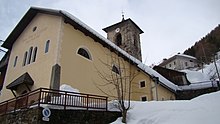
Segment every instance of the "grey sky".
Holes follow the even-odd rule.
[[[142,52],[142,57],[145,64],[149,65],[155,63],[157,63],[163,59],[180,52],[182,52],[204,36],[217,26],[220,22],[220,0],[55,0],[0,0],[0,39],[5,40],[9,34],[22,17],[31,6],[35,6],[65,10],[72,14],[91,27],[101,34],[106,37],[106,33],[101,29],[118,22],[121,21],[121,13],[123,9],[126,18],[131,18],[145,33],[141,34]]]

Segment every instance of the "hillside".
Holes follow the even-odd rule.
[[[219,51],[220,51],[220,23],[218,26],[204,37],[193,45],[193,46],[184,51],[184,54],[190,55],[196,57],[200,62],[209,63],[211,62],[214,52],[215,53]]]

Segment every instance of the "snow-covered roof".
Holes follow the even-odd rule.
[[[192,83],[201,83],[205,82],[210,81],[210,80],[209,76],[204,73],[198,71],[186,70],[181,70],[181,72],[185,72],[186,74],[186,76],[189,82]]]
[[[145,65],[140,61],[135,58],[120,48],[112,42],[104,37],[94,30],[84,23],[74,16],[67,12],[63,10],[45,9],[46,8],[31,7],[22,19],[17,25],[10,35],[8,37],[4,43],[3,46],[8,49],[11,49],[13,44],[25,28],[27,26],[37,13],[42,13],[56,15],[61,16],[66,19],[65,20],[69,22],[73,25],[80,29],[82,32],[87,34],[95,40],[98,40],[98,42],[104,45],[108,45],[109,47],[107,48],[112,49],[113,49],[119,52],[122,56],[136,64],[142,71],[152,76],[158,77],[161,84],[171,90],[174,91],[178,90],[178,86],[177,86],[171,82],[166,79],[158,73],[149,67]]]
[[[189,85],[181,86],[177,86],[182,90],[194,90],[203,89],[215,87],[219,87],[218,86],[216,81],[205,81],[207,82],[199,83],[194,83]]]
[[[180,56],[193,59],[197,59],[194,57],[189,55],[183,54],[176,54],[176,56]]]

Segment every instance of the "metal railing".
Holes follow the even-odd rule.
[[[56,90],[44,88],[40,88],[35,90],[18,97],[5,101],[0,103],[0,115],[5,114],[9,112],[13,112],[17,111],[21,109],[27,109],[33,107],[39,107],[43,105],[50,105],[50,106],[55,108],[59,106],[63,107],[64,110],[69,109],[73,109],[98,110],[103,110],[107,111],[108,103],[108,97],[104,96],[95,95],[80,93],[71,92]]]

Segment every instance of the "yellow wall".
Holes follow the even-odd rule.
[[[97,71],[106,71],[110,72],[107,68],[101,61],[102,61],[106,62],[108,58],[105,55],[110,53],[108,49],[104,47],[97,42],[96,42],[91,38],[87,36],[86,36],[81,32],[79,30],[75,30],[72,26],[68,24],[64,24],[64,34],[63,39],[61,45],[61,57],[60,61],[61,67],[61,85],[66,84],[71,85],[71,86],[80,90],[80,92],[90,93],[97,94],[103,94],[101,91],[97,89],[97,85],[103,82],[103,81],[98,75]],[[77,54],[77,52],[80,47],[86,48],[91,54],[92,60],[89,60]]]
[[[143,98],[144,96],[147,97],[147,100],[150,101],[152,100],[151,85],[151,81],[152,81],[149,77],[149,76],[140,72],[134,80],[134,82],[132,86],[132,99],[136,101],[140,101],[142,96]],[[145,85],[147,86],[144,87],[140,87],[140,83],[141,81],[145,81]]]
[[[136,76],[132,81],[132,92],[131,99],[139,101],[141,98],[141,96],[146,96],[150,100],[154,100],[152,85],[152,79],[145,73],[141,71],[134,65],[130,65],[128,62],[121,58],[120,59],[121,62],[117,62],[117,59],[113,61],[111,56],[115,57],[117,55],[101,45],[100,43],[94,41],[91,37],[87,36],[69,24],[65,23],[61,17],[49,15],[42,14],[38,14],[26,28],[20,36],[16,41],[13,46],[10,57],[4,86],[0,100],[5,100],[13,97],[11,91],[5,88],[7,85],[26,72],[28,72],[34,81],[34,86],[30,88],[33,90],[40,87],[44,87],[49,88],[50,84],[52,66],[56,64],[61,65],[60,85],[65,84],[71,85],[74,88],[79,89],[80,92],[84,93],[88,93],[102,95],[107,95],[98,89],[100,88],[107,93],[115,96],[115,92],[112,92],[114,88],[113,86],[106,85],[106,82],[100,77],[98,73],[110,75],[112,73],[111,69],[113,64],[117,65],[124,63],[126,69],[121,69],[122,72],[128,73],[127,68],[131,68],[131,72],[135,72]],[[24,53],[29,50],[30,46],[38,47],[36,62],[30,64],[22,67]],[[170,91],[158,85],[158,87],[160,98],[169,99],[170,95],[174,95]],[[82,47],[86,49],[91,53],[92,60],[89,60],[77,54],[78,49]],[[45,46],[47,40],[50,40],[49,52],[45,54],[44,52]],[[140,88],[139,81],[146,81],[146,87]],[[18,56],[18,59],[16,67],[13,67],[15,56]],[[18,89],[19,95],[24,87],[24,86]],[[32,31],[34,26],[37,26],[37,30],[34,32]],[[105,64],[111,65],[109,67],[105,65]],[[104,84],[106,86],[99,86]]]
[[[169,100],[174,100],[175,98],[175,94],[162,86],[161,84],[158,84],[152,81],[151,83],[152,87],[152,91],[151,89],[152,93],[152,100],[158,101]]]
[[[41,87],[47,87],[49,88],[51,73],[52,66],[56,63],[57,55],[56,55],[58,46],[57,46],[61,28],[61,22],[62,18],[57,16],[48,15],[42,14],[38,14],[30,23],[21,34],[18,38],[13,45],[11,52],[5,80],[4,85],[0,99],[1,101],[7,99],[14,97],[10,90],[6,89],[6,86],[23,74],[27,71],[34,81],[34,86],[30,89],[35,89]],[[38,49],[37,54],[36,61],[25,66],[22,65],[25,51],[29,51],[30,47],[34,47],[33,48],[37,47]],[[48,54],[44,52],[45,48],[46,40],[50,40],[50,46]],[[18,58],[16,66],[14,68],[14,61],[16,56],[18,56]],[[33,28],[36,26],[37,27],[36,31],[33,32]],[[17,90],[19,91],[26,87],[21,87],[22,88]]]
[[[113,91],[113,87],[109,85],[107,86],[100,86],[100,84],[106,84],[105,80],[104,80],[98,75],[97,71],[103,73],[107,73],[106,77],[111,74],[111,66],[109,70],[108,66],[114,65],[113,61],[114,61],[117,66],[118,64],[117,60],[111,60],[113,58],[110,56],[116,56],[116,54],[112,52],[108,49],[104,47],[99,43],[94,41],[93,39],[88,36],[84,35],[80,30],[75,29],[69,24],[63,24],[64,32],[63,39],[61,42],[61,55],[60,59],[61,71],[61,84],[67,84],[71,86],[80,90],[80,92],[83,92],[95,94],[106,95],[106,94],[102,92],[97,88],[102,88],[102,90],[109,94],[114,95],[108,92]],[[149,101],[153,100],[152,91],[152,87],[151,82],[153,82],[151,78],[146,74],[139,70],[136,66],[128,64],[128,62],[123,59],[119,59],[125,63],[126,68],[131,67],[133,71],[139,71],[132,82],[132,94],[131,96],[132,100],[140,101],[142,96],[146,96]],[[77,54],[77,51],[80,47],[85,48],[91,53],[92,59],[93,60],[89,60]],[[174,94],[166,89],[161,88],[161,93],[166,100],[170,98],[169,93]],[[140,88],[139,81],[146,81],[146,87]]]

